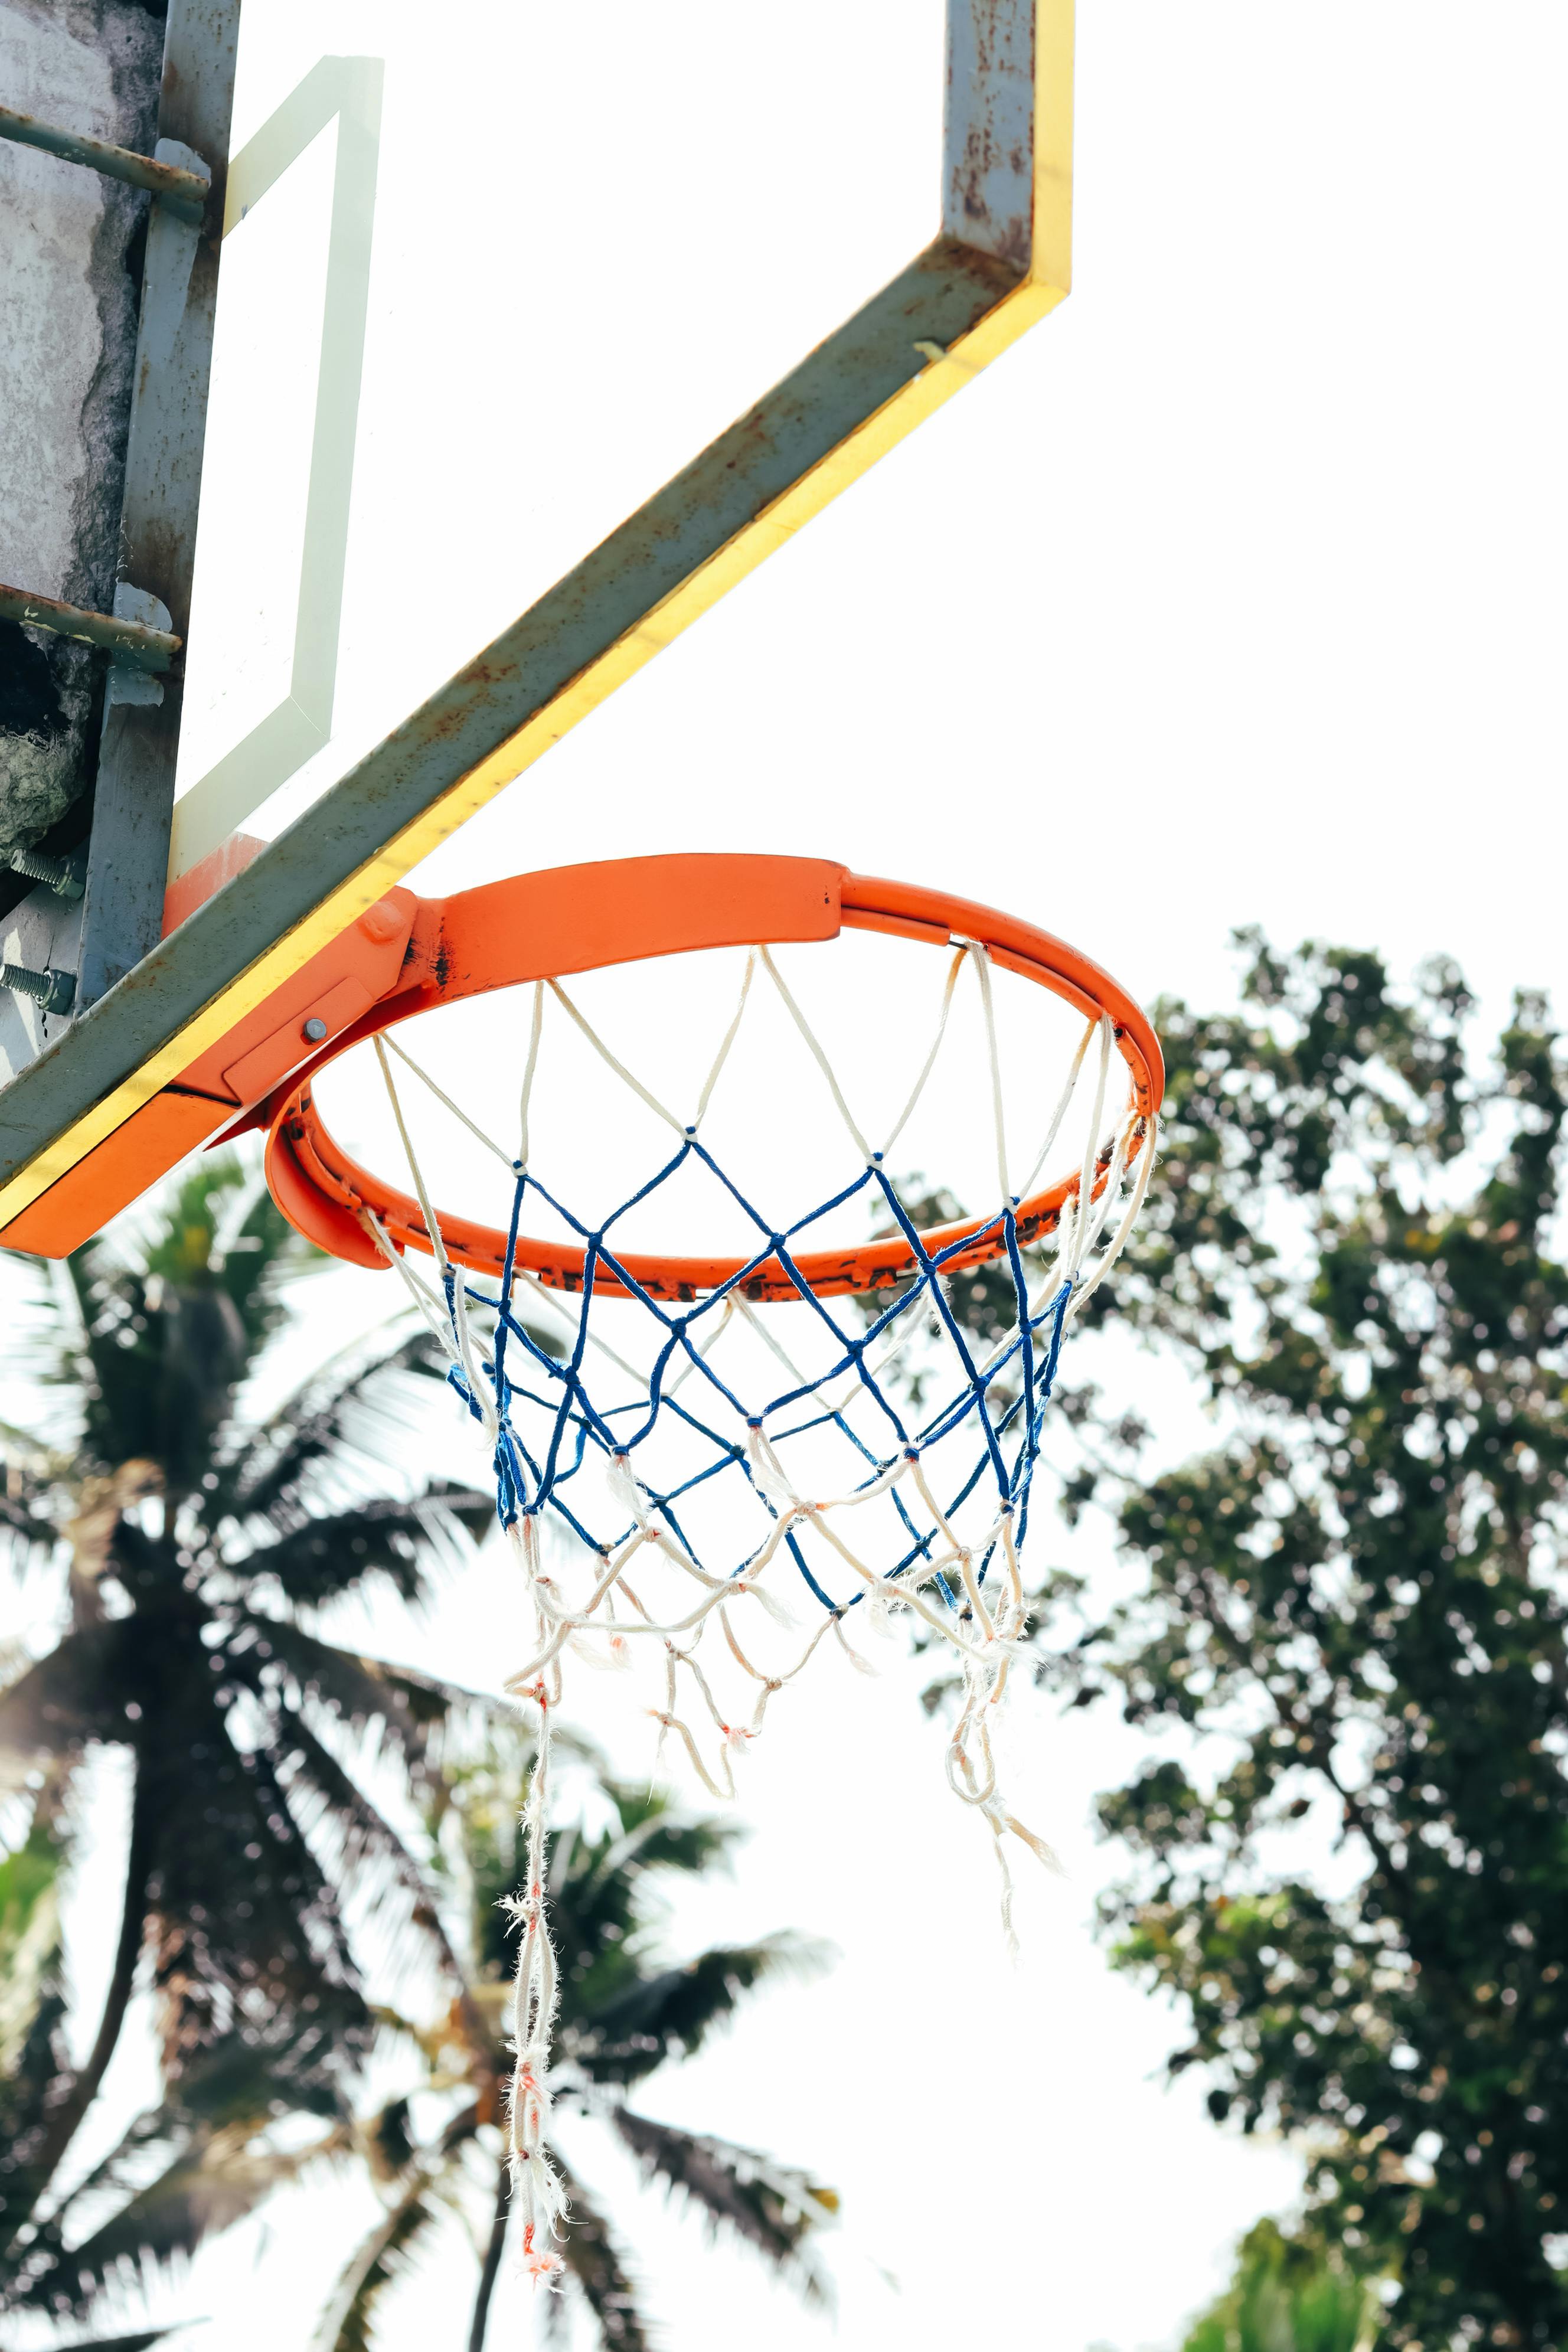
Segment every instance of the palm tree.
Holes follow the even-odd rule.
[[[436,1558],[489,1517],[486,1497],[427,1481],[388,1499],[384,1460],[407,1430],[416,1375],[444,1370],[406,1330],[343,1357],[259,1420],[247,1411],[246,1386],[286,1316],[285,1286],[310,1256],[237,1161],[220,1160],[184,1183],[138,1239],[99,1239],[39,1279],[38,1371],[57,1402],[47,1432],[0,1431],[0,1537],[16,1559],[58,1577],[61,1633],[46,1656],[16,1662],[0,1698],[0,1743],[31,1816],[0,1875],[0,2308],[82,2315],[107,2284],[238,2218],[305,2159],[267,2137],[281,2111],[315,2113],[324,2126],[309,2156],[347,2146],[352,2080],[376,2032],[342,1916],[350,1877],[407,1890],[401,1910],[450,1972],[456,1968],[409,1853],[343,1758],[348,1737],[370,1731],[419,1784],[434,1770],[430,1741],[455,1695],[424,1676],[348,1653],[310,1630],[312,1612],[378,1577],[416,1599]],[[121,1887],[104,1898],[114,1945],[109,1988],[89,2057],[73,2066],[68,2047],[58,1894],[71,1849],[71,1782],[98,1742],[127,1754],[133,1785]],[[67,2156],[110,2065],[143,1962],[156,2008],[164,2095],[84,2178]]]
[[[1355,2273],[1337,2249],[1286,2235],[1272,2220],[1257,2224],[1241,2243],[1233,2282],[1223,2297],[1190,2328],[1182,2352],[1370,2352],[1379,2340],[1383,2306],[1369,2281]]]
[[[809,2238],[837,2204],[834,2193],[755,2151],[651,2119],[628,2105],[628,2094],[660,2065],[695,2052],[745,1996],[769,1978],[817,1964],[817,1950],[787,1934],[674,1964],[662,1954],[660,1884],[722,1863],[738,1832],[730,1824],[681,1818],[660,1795],[620,1785],[594,1761],[581,1819],[552,1836],[548,1899],[563,1989],[551,2082],[555,2108],[595,2123],[630,2148],[643,2170],[763,2255],[813,2301],[826,2294]],[[410,2138],[407,2096],[384,2105],[364,2137],[384,2189],[384,2213],[349,2262],[317,2341],[329,2352],[364,2352],[379,2302],[444,2209],[481,2203],[486,2225],[468,2347],[480,2352],[507,2237],[510,2182],[498,2126],[512,2063],[507,2047],[513,1960],[507,1899],[518,1878],[518,1817],[526,1766],[522,1741],[493,1737],[479,1762],[449,1771],[429,1803],[435,1863],[468,1958],[464,1996],[430,2032],[394,2020],[424,2053],[429,2085],[448,2095],[448,2111],[437,2132],[421,2144]],[[597,2197],[552,2145],[570,2202],[570,2225],[559,2247],[571,2293],[587,2306],[606,2352],[643,2352],[649,2339],[635,2282]]]

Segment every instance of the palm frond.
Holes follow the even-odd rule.
[[[276,2188],[296,2181],[312,2166],[344,2153],[348,2138],[342,2127],[300,2150],[280,2151],[255,2145],[255,2121],[226,2132],[195,2135],[150,2184],[138,2189],[111,2217],[69,2250],[56,2241],[53,2263],[25,2298],[27,2303],[82,2315],[108,2287],[134,2284],[149,2266],[163,2269],[180,2266],[207,2237],[227,2229],[254,2211]],[[154,2111],[144,2122],[152,2137],[160,2123],[174,2120],[168,2111]]]
[[[384,2103],[359,2128],[355,2138],[374,2178],[380,2184],[388,2184],[402,2174],[416,2152],[411,2131],[411,2098],[401,2095]]]
[[[288,1526],[301,1513],[311,1482],[329,1465],[336,1475],[353,1455],[377,1468],[400,1465],[419,1419],[415,1408],[420,1385],[445,1378],[446,1367],[423,1324],[384,1340],[355,1341],[325,1367],[317,1370],[259,1426],[232,1433],[230,1461],[219,1466],[218,1505],[244,1518],[273,1518]]]
[[[569,2200],[571,2221],[559,2247],[563,2262],[592,2313],[605,2352],[648,2352],[649,2337],[633,2280],[606,2219],[582,2184],[552,2150]]]
[[[380,1865],[391,1885],[409,1899],[409,1922],[428,1939],[448,1980],[461,1986],[463,1969],[432,1903],[427,1878],[392,1825],[299,1714],[283,1708],[279,1714],[279,1744],[283,1761],[283,1776],[299,1815],[296,1790],[302,1781],[315,1792],[321,1808],[320,1823],[303,1823],[318,1839],[328,1823],[338,1851],[331,1856],[334,1877],[358,1877],[367,1862]]]
[[[252,1359],[285,1318],[284,1286],[289,1278],[324,1263],[320,1255],[291,1227],[269,1194],[261,1167],[233,1151],[206,1158],[185,1177],[153,1195],[152,1221],[143,1247],[143,1262],[150,1276],[175,1286],[208,1279],[223,1289],[244,1329]]]
[[[415,2247],[439,2218],[444,2194],[444,2165],[417,2167],[403,2190],[351,2256],[319,2326],[314,2343],[321,2352],[373,2352],[376,2308],[383,2294],[411,2267]]]
[[[47,1475],[37,1472],[13,1453],[0,1458],[0,1542],[16,1568],[23,1570],[51,1557],[59,1534],[46,1511],[53,1482]]]
[[[623,1835],[610,1841],[590,1860],[585,1855],[584,1885],[590,1893],[612,1876],[668,1871],[694,1874],[729,1863],[731,1847],[746,1834],[741,1824],[730,1819],[686,1818],[670,1811],[668,1799],[660,1790],[633,1790],[616,1783],[609,1790],[623,1821]]]
[[[135,1220],[112,1240],[100,1237],[66,1261],[66,1280],[79,1317],[80,1335],[62,1370],[79,1381],[83,1395],[87,1452],[106,1468],[134,1456],[159,1463],[173,1494],[198,1492],[214,1441],[232,1412],[235,1396],[283,1311],[279,1286],[282,1265],[300,1255],[300,1244],[266,1195],[255,1202],[246,1220],[251,1247],[215,1260],[214,1244],[230,1196],[247,1181],[237,1161],[226,1160],[207,1164],[157,1197],[138,1249]]]
[[[373,1498],[336,1511],[312,1514],[301,1503],[286,1514],[280,1503],[270,1516],[269,1526],[287,1517],[283,1531],[258,1543],[237,1564],[247,1578],[273,1579],[286,1600],[295,1605],[314,1606],[344,1594],[374,1574],[386,1578],[405,1600],[416,1601],[425,1593],[426,1565],[457,1550],[461,1538],[480,1535],[495,1519],[494,1497],[442,1481],[430,1483],[414,1498]]]
[[[5,2239],[8,2225],[18,2225],[36,2183],[29,2159],[38,2148],[60,2088],[70,2082],[71,2067],[67,2025],[68,2011],[58,1943],[47,1969],[30,1987],[26,1979],[4,1988],[4,2002],[7,2045],[4,2075],[0,2077],[0,2144],[7,2152],[6,2178],[0,2186],[0,2242]]]
[[[61,1775],[41,1793],[26,1839],[0,1865],[0,2144],[7,2158],[0,2176],[0,2247],[10,2245],[41,2184],[40,2161],[52,2113],[71,2074],[58,1884],[67,1845],[60,1821]]]
[[[186,1724],[205,1737],[174,1738],[142,1748],[139,1779],[156,1832],[148,1903],[154,1928],[153,1989],[159,2008],[166,2075],[174,2085],[232,2034],[242,2034],[275,2074],[277,2094],[314,2113],[338,2112],[346,2078],[363,2060],[374,2036],[333,1885],[292,1812],[276,1754],[265,1746],[242,1752],[231,1742],[216,1696],[208,1697],[208,1728],[195,1714],[194,1694]]]
[[[142,2352],[171,2334],[193,2324],[187,2321],[169,2324],[137,2333],[89,2339],[76,2339],[52,2347],[52,2352]]]
[[[25,1754],[68,1754],[80,1748],[89,1739],[123,1740],[129,1737],[124,1706],[139,1696],[132,1658],[135,1636],[126,1630],[132,1621],[118,1620],[81,1627],[65,1635],[52,1651],[24,1672],[0,1694],[0,1746]]]
[[[5,1457],[5,1474],[19,1493],[47,1492],[51,1483],[69,1468],[71,1458],[68,1451],[49,1444],[36,1432],[0,1416],[0,1443],[6,1450]],[[19,1373],[15,1353],[8,1356],[8,1369],[14,1378]]]
[[[25,1281],[20,1315],[8,1318],[7,1351],[10,1371],[46,1399],[50,1391],[79,1385],[86,1365],[85,1337],[76,1287],[66,1263],[19,1255],[10,1262]],[[36,1452],[46,1455],[53,1450],[34,1428],[4,1422],[0,1428],[8,1447],[25,1454]]]
[[[723,2140],[685,2132],[616,2106],[612,2118],[615,2128],[637,2158],[645,2173],[699,2206],[714,2228],[729,2231],[760,2252],[784,2274],[808,2302],[820,2305],[829,2300],[829,2288],[807,2242],[811,2232],[830,2219],[838,2206],[836,2193],[812,2182],[807,2174]]]
[[[685,1965],[637,1978],[597,2008],[573,2020],[563,2034],[563,2050],[596,2081],[627,2084],[642,2078],[670,2055],[693,2053],[716,2026],[729,2018],[745,1995],[771,1978],[813,1972],[826,1964],[828,1956],[823,1946],[784,1933],[748,1947],[715,1948]]]
[[[6,2282],[15,2300],[53,2305],[57,2273],[63,2265],[68,2276],[72,2257],[66,2252],[68,2238],[83,2242],[95,2225],[94,2217],[118,2211],[177,2156],[184,2156],[194,2137],[188,2117],[171,2102],[138,2114],[105,2155],[54,2203],[46,2219],[31,2231],[20,2278],[26,2292],[16,2296],[15,2281]],[[74,2305],[79,2316],[97,2290],[88,2284]]]
[[[0,1862],[0,2086],[9,2079],[49,1983],[58,1977],[61,1959],[59,1880],[64,1857],[63,1843],[48,1810],[37,1808],[26,1840]]]
[[[321,1706],[356,1732],[374,1725],[394,1741],[405,1764],[416,1770],[424,1765],[431,1738],[453,1708],[493,1706],[494,1701],[415,1671],[337,1647],[294,1624],[240,1606],[234,1611],[230,1654],[253,1687],[262,1687],[262,1671],[273,1664],[281,1669],[304,1701]]]

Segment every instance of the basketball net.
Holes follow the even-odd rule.
[[[551,2047],[558,1985],[547,1916],[546,1860],[552,1727],[563,1703],[567,1664],[619,1668],[647,1650],[662,1666],[655,1720],[714,1798],[733,1796],[735,1762],[763,1733],[769,1706],[828,1642],[871,1673],[852,1634],[905,1616],[955,1664],[961,1699],[945,1753],[950,1787],[987,1825],[1001,1870],[1004,1930],[1012,1944],[1010,1838],[1050,1864],[1050,1849],[1011,1811],[998,1783],[993,1727],[1026,1639],[1028,1607],[1020,1568],[1036,1460],[1064,1338],[1128,1242],[1150,1179],[1156,1126],[1125,1088],[1110,1017],[1089,1020],[1031,1169],[1020,1185],[1009,1166],[989,953],[979,942],[955,940],[934,1036],[899,1118],[875,1149],[858,1122],[830,1061],[767,947],[750,951],[735,1009],[689,1119],[668,1109],[617,1057],[558,981],[534,982],[515,1151],[498,1144],[398,1043],[373,1040],[435,1263],[434,1282],[419,1274],[372,1210],[360,1216],[447,1356],[450,1383],[485,1434],[503,1528],[531,1603],[535,1647],[505,1687],[536,1710],[538,1751],[522,1818],[524,1884],[510,1905],[521,1934],[513,2009],[509,2147],[528,2272],[547,2279],[561,2268],[551,2242],[566,2221],[564,2190],[548,2153]],[[827,1200],[782,1230],[732,1182],[703,1143],[704,1123],[756,984],[775,989],[818,1071],[860,1171]],[[529,1118],[547,1016],[565,1019],[670,1133],[664,1162],[597,1225],[580,1219],[535,1165]],[[958,986],[967,974],[978,991],[989,1062],[997,1206],[960,1238],[928,1251],[887,1164],[931,1080]],[[754,1232],[754,1248],[728,1279],[688,1298],[656,1296],[618,1251],[616,1227],[697,1161],[721,1186]],[[459,1121],[505,1167],[512,1195],[505,1272],[494,1284],[463,1272],[449,1256],[411,1131],[411,1085]],[[797,1270],[801,1237],[857,1198],[908,1244],[907,1275],[868,1299],[827,1302]],[[1013,1323],[992,1345],[979,1345],[956,1316],[944,1278],[982,1257],[1005,1268]],[[584,1257],[578,1295],[549,1286],[512,1256],[529,1211],[544,1205],[574,1234]],[[1082,1120],[1075,1171],[1059,1210],[1022,1228],[1018,1213],[1076,1109]],[[788,1345],[779,1328],[781,1294],[792,1300]]]

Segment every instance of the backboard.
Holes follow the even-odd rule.
[[[216,314],[189,618],[162,704],[181,706],[158,940],[64,1012],[18,1006],[0,1106],[0,1244],[62,1253],[276,1085],[329,1033],[393,984],[401,950],[385,897],[690,624],[1068,291],[1070,231],[1072,0],[806,0],[784,29],[701,0],[587,27],[554,11],[479,4],[433,45],[427,10],[362,0],[242,0],[226,154],[213,156]],[[43,890],[9,919],[19,944],[47,917],[49,958],[71,962],[70,908]],[[121,837],[100,787],[93,854],[106,874],[159,822],[139,803]],[[107,701],[150,692],[121,652]],[[582,812],[585,854],[641,845],[601,839]]]

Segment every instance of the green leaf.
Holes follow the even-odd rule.
[[[691,2054],[718,2025],[728,2020],[745,1995],[769,1979],[813,1972],[826,1963],[824,1948],[785,1933],[748,1947],[714,1948],[688,1963],[636,1979],[609,2000],[564,2027],[562,2050],[597,2081],[626,2083],[639,2080],[673,2054]]]
[[[1232,2284],[1223,2297],[1194,2325],[1184,2339],[1182,2352],[1367,2352],[1381,2340],[1382,2305],[1367,2279],[1357,2275],[1338,2251],[1315,2239],[1288,2237],[1272,2221],[1258,2223],[1242,2242]]]
[[[383,1575],[406,1601],[421,1599],[426,1589],[426,1570],[431,1562],[452,1553],[461,1532],[481,1532],[494,1521],[494,1498],[445,1484],[430,1486],[414,1501],[398,1498],[370,1500],[340,1511],[311,1516],[300,1509],[296,1522],[250,1553],[244,1561],[248,1576],[271,1580],[291,1605],[316,1606],[355,1589],[367,1576]]]
[[[394,1741],[408,1768],[417,1771],[424,1764],[432,1738],[453,1708],[481,1707],[488,1704],[481,1696],[398,1665],[336,1647],[288,1620],[241,1606],[232,1612],[233,1655],[247,1681],[259,1691],[265,1687],[263,1669],[274,1664],[285,1674],[302,1702],[320,1706],[355,1732],[375,1726]]]
[[[1094,1419],[1083,1430],[1095,1496],[1115,1512],[1131,1592],[1044,1663],[1047,1679],[1120,1693],[1124,1717],[1161,1743],[1100,1806],[1130,1865],[1100,1907],[1116,1961],[1177,2000],[1184,2026],[1171,2068],[1202,2067],[1215,2118],[1289,2137],[1309,2163],[1305,2227],[1328,2265],[1310,2282],[1266,2263],[1224,2326],[1337,2352],[1363,2326],[1356,2275],[1379,2271],[1396,2281],[1395,2342],[1555,2343],[1568,2323],[1559,2240],[1568,2193],[1561,2053],[1568,2036],[1568,1600],[1559,1570],[1568,1530],[1568,1270],[1562,1262],[1561,1181],[1568,1133],[1568,1060],[1542,999],[1522,992],[1487,1065],[1463,1036],[1470,1000],[1454,966],[1439,961],[1397,987],[1375,955],[1313,943],[1285,956],[1251,933],[1242,1009],[1223,1016],[1164,1007],[1170,1094],[1146,1234],[1099,1297],[1143,1348],[1164,1347],[1226,1432],[1218,1447],[1152,1479],[1106,1454]]]
[[[39,1810],[24,1843],[0,1862],[0,2079],[13,2078],[34,2028],[47,1989],[58,1984],[61,1953],[58,1882],[63,1856],[56,1824]]]
[[[121,1620],[91,1625],[65,1634],[56,1648],[17,1677],[0,1696],[0,1746],[23,1755],[44,1753],[63,1757],[78,1750],[89,1739],[125,1740],[130,1737],[125,1709],[141,1686],[134,1666],[138,1630]]]
[[[111,2153],[75,2190],[35,2242],[33,2273],[16,2300],[22,2305],[84,2315],[108,2288],[135,2289],[148,2266],[164,2270],[183,2264],[208,2237],[249,2216],[278,2187],[295,2183],[314,2167],[343,2157],[349,2141],[342,2126],[302,2148],[280,2151],[258,2139],[258,2116],[220,2131],[193,2127],[184,2107],[171,2104],[139,2117]],[[100,2200],[105,2190],[132,2189],[114,2214],[68,2247],[61,2234],[68,2215]],[[174,2154],[150,2184],[134,2186],[142,2158],[162,2142],[174,2146]]]
[[[135,2333],[88,2339],[78,2338],[53,2345],[50,2352],[142,2352],[168,2336],[202,2323],[184,2321],[171,2324]]]
[[[608,2221],[581,2181],[557,2157],[557,2167],[569,2198],[570,2221],[558,2247],[566,2270],[590,2308],[605,2352],[647,2352],[650,2343],[647,2324],[640,2309],[637,2288]]]
[[[249,1522],[288,1530],[304,1524],[321,1506],[322,1476],[339,1480],[350,1466],[375,1475],[402,1466],[425,1427],[436,1382],[445,1379],[445,1361],[424,1326],[396,1330],[391,1340],[355,1341],[343,1355],[315,1372],[259,1428],[247,1429],[218,1466],[217,1507]]]
[[[382,2296],[412,2268],[416,2250],[439,2218],[444,2201],[441,2170],[421,2166],[350,2257],[320,2324],[314,2341],[321,2352],[374,2352],[375,2318]]]
[[[813,2183],[807,2174],[731,2143],[659,2124],[621,2106],[613,2111],[615,2128],[637,2158],[647,2175],[692,2201],[714,2227],[732,2233],[764,2255],[797,2289],[810,2305],[828,2301],[826,2281],[812,2258],[807,2238],[837,2210],[837,2193]]]

